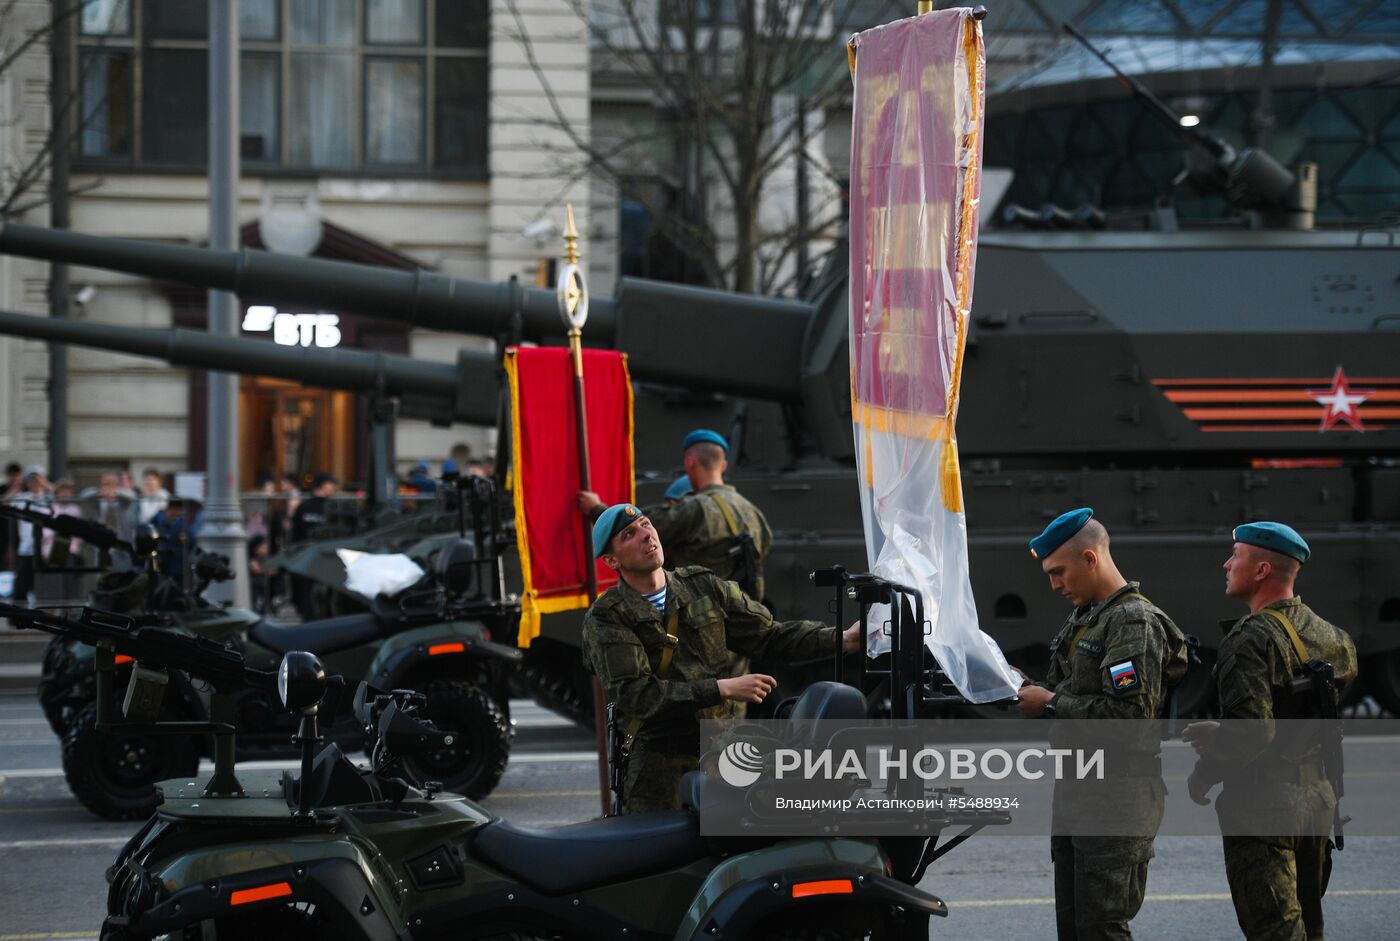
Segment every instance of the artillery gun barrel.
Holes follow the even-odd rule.
[[[494,357],[484,352],[460,350],[457,364],[426,362],[399,355],[356,350],[291,347],[260,340],[216,337],[197,330],[141,328],[46,318],[0,311],[0,334],[57,342],[165,360],[173,365],[289,379],[314,386],[339,389],[368,394],[377,391],[400,398],[400,415],[442,422],[458,421],[486,425],[495,424],[498,399]]]
[[[95,236],[10,223],[0,224],[0,253],[110,270],[237,293],[246,299],[301,304],[441,330],[496,338],[519,330],[522,339],[538,341],[566,334],[555,292],[509,283],[480,282],[423,271],[406,272],[352,263],[286,256],[257,250],[225,252],[201,248]],[[629,354],[631,376],[640,381],[789,402],[801,401],[804,344],[815,308],[808,303],[624,277],[617,299],[593,296],[584,338]]]
[[[222,251],[132,239],[108,238],[20,224],[0,223],[0,253],[122,272],[236,293],[247,299],[264,298],[287,304],[304,304],[402,322],[414,326],[492,336],[509,332],[518,311],[525,334],[534,337],[565,335],[555,291],[522,286],[517,282],[475,282],[420,270],[410,272],[347,262],[290,256],[259,250]],[[590,302],[589,335],[611,339],[612,301],[601,297]]]

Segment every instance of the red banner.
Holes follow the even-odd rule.
[[[585,558],[591,559],[591,547],[585,548],[583,523],[575,500],[580,487],[572,364],[567,348],[508,348],[505,359],[511,394],[512,432],[511,478],[515,508],[517,539],[524,585],[519,643],[525,647],[539,634],[539,615],[587,606]],[[607,505],[634,500],[632,393],[625,355],[611,351],[583,350],[591,487]],[[616,583],[612,570],[597,561],[599,592]]]

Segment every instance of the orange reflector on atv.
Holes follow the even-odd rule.
[[[120,665],[133,662],[134,658],[130,656],[121,654],[117,654],[114,658],[115,665]]]
[[[836,879],[795,883],[792,888],[792,898],[799,898],[823,895],[842,894],[852,894],[854,890],[851,880],[847,879]]]
[[[235,906],[291,895],[292,889],[287,881],[248,889],[240,890],[233,892],[230,897],[230,905]]]
[[[461,653],[465,652],[465,644],[460,642],[431,645],[428,649],[428,655],[433,656],[446,654]]]

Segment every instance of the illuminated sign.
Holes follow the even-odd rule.
[[[254,305],[247,308],[241,328],[247,332],[271,332],[274,340],[278,345],[309,347],[333,348],[339,345],[342,337],[338,315],[326,313],[292,313],[280,312],[271,306]]]

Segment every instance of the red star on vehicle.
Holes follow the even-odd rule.
[[[1357,431],[1364,431],[1357,406],[1364,402],[1375,393],[1375,389],[1361,389],[1348,387],[1343,369],[1339,364],[1334,375],[1331,387],[1327,389],[1309,389],[1306,393],[1325,408],[1319,430],[1325,432],[1340,422],[1345,422]]]

